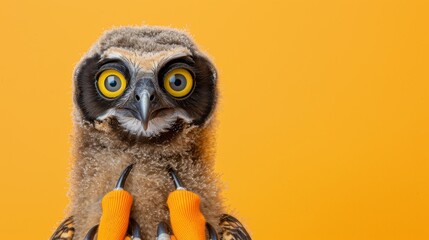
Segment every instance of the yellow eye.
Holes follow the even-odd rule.
[[[164,87],[168,93],[177,98],[182,98],[186,96],[190,93],[193,88],[194,82],[193,83],[193,78],[191,74],[188,70],[182,68],[178,68],[169,72],[164,78]]]
[[[121,95],[124,91],[126,87],[127,83],[122,73],[116,70],[112,69],[109,69],[104,71],[100,74],[98,78],[97,83],[98,88],[102,95],[108,98],[115,98]]]

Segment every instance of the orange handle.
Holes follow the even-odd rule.
[[[133,199],[130,193],[124,190],[120,189],[116,189],[108,193],[103,197],[102,202],[102,214],[98,230],[98,240],[114,240],[125,239],[127,231],[129,222],[130,212],[133,200]]]
[[[206,222],[204,217],[200,209],[200,197],[196,194],[192,192],[185,190],[176,190],[171,192],[167,200],[167,204],[169,208],[171,225],[174,235],[178,240],[206,240],[205,230],[205,226]]]

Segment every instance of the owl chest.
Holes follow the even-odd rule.
[[[213,171],[212,159],[202,153],[195,144],[182,144],[135,146],[131,147],[104,134],[89,134],[79,140],[74,147],[75,159],[72,170],[71,189],[71,215],[75,216],[78,236],[83,234],[93,226],[99,223],[102,212],[101,203],[103,196],[114,188],[122,171],[130,164],[135,164],[126,181],[124,189],[132,195],[133,201],[131,212],[131,217],[136,220],[142,229],[142,235],[150,238],[155,236],[157,226],[160,221],[169,222],[169,211],[166,203],[170,193],[175,190],[175,186],[167,171],[168,166],[174,167],[186,188],[198,194],[201,198],[201,210],[208,221],[216,225],[219,215],[223,212],[219,194],[218,183]]]
[[[186,154],[179,156],[167,156],[163,153],[148,150],[143,148],[138,150],[104,149],[94,150],[87,149],[87,154],[82,154],[77,161],[76,171],[80,179],[77,179],[81,189],[94,195],[91,199],[95,202],[99,201],[102,196],[114,188],[123,170],[131,164],[135,165],[126,179],[124,189],[131,193],[135,201],[137,206],[142,206],[155,205],[159,207],[159,203],[165,200],[170,192],[174,190],[174,184],[167,171],[168,167],[183,168],[185,164],[187,169],[197,167],[192,165],[192,157]]]

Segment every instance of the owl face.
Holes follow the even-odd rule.
[[[195,125],[200,126],[210,119],[216,100],[216,73],[214,67],[207,58],[197,51],[193,44],[189,44],[190,39],[183,33],[172,30],[157,31],[158,35],[153,35],[153,29],[141,28],[127,28],[112,31],[106,34],[93,48],[92,52],[87,55],[78,66],[75,73],[75,102],[85,120],[91,122],[114,122],[117,127],[117,131],[145,138],[156,138],[165,133],[182,129],[187,126]],[[151,33],[146,37],[144,33]],[[180,38],[184,43],[180,45]]]

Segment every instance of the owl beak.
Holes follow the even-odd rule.
[[[138,101],[138,110],[142,124],[144,130],[147,130],[150,117],[150,93],[147,91],[143,91],[142,94],[140,94]]]

